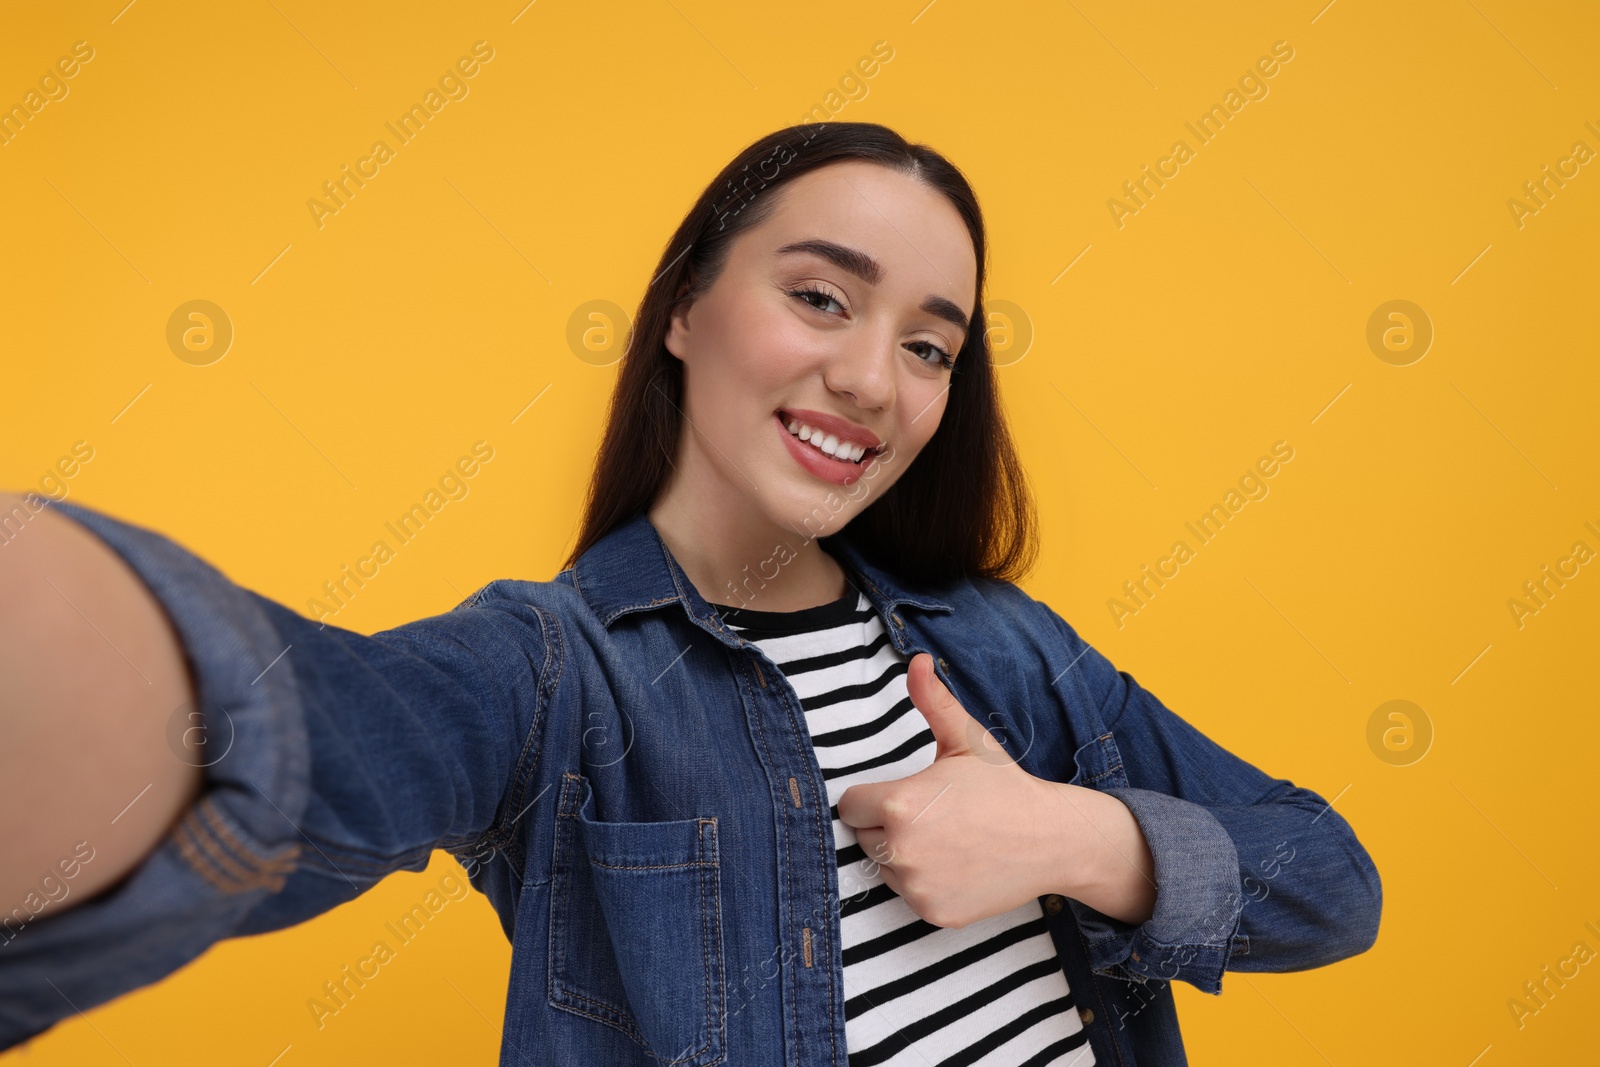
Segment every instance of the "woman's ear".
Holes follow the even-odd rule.
[[[663,343],[670,354],[682,361],[688,345],[689,337],[688,315],[694,301],[684,298],[688,290],[688,283],[680,285],[677,301],[670,312],[669,327]]]

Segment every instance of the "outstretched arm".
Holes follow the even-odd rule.
[[[15,937],[35,913],[61,914],[123,878],[153,849],[201,789],[201,760],[180,761],[166,744],[166,726],[176,710],[193,703],[193,689],[179,640],[158,603],[134,572],[108,545],[49,506],[33,513],[16,493],[0,493],[0,931],[0,940]]]
[[[171,974],[220,940],[298,924],[357,896],[395,870],[423,870],[436,848],[463,855],[505,845],[509,858],[490,874],[511,880],[509,824],[531,799],[521,795],[537,766],[542,710],[558,672],[546,671],[553,617],[507,583],[492,583],[456,609],[369,636],[319,623],[234,583],[197,555],[154,531],[78,505],[54,503],[40,510],[28,504],[25,525],[0,546],[0,566],[7,575],[0,612],[27,642],[4,665],[26,696],[8,698],[5,831],[0,840],[25,901],[0,928],[0,1050],[71,1016]],[[58,865],[49,886],[69,885],[71,909],[49,902],[41,863]],[[81,833],[93,855],[71,852]]]

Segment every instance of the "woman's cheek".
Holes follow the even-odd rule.
[[[942,420],[948,401],[949,376],[939,379],[929,380],[924,378],[920,387],[913,390],[918,398],[913,404],[908,405],[913,411],[922,413],[913,428],[917,433],[919,442],[925,443],[937,429]]]
[[[840,333],[821,329],[806,323],[800,315],[785,313],[764,325],[757,344],[765,349],[768,363],[780,363],[788,368],[809,369],[830,358]]]

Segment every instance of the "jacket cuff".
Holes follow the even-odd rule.
[[[1248,937],[1238,930],[1244,902],[1236,848],[1229,833],[1208,809],[1196,803],[1151,790],[1127,787],[1111,787],[1100,790],[1126,803],[1141,829],[1153,856],[1157,893],[1151,918],[1142,924],[1126,923],[1068,897],[1088,946],[1092,971],[1132,982],[1183,980],[1210,994],[1220,994],[1222,977],[1233,954],[1248,952]]]
[[[301,846],[296,823],[309,803],[309,747],[302,709],[289,665],[273,661],[284,652],[278,633],[251,596],[197,556],[158,533],[80,506],[36,501],[30,506],[54,506],[107,543],[150,589],[173,624],[190,668],[196,700],[188,712],[178,707],[167,727],[169,740],[200,723],[205,732],[205,756],[188,755],[181,745],[174,746],[174,757],[204,763],[202,792],[151,853],[121,880],[71,909],[55,913],[48,904],[0,931],[0,1050],[37,1035],[58,1021],[163,978],[234,932],[264,899],[281,890],[297,864]]]

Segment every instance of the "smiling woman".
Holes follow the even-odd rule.
[[[368,636],[311,619],[237,584],[167,537],[76,503],[53,502],[0,552],[0,900],[18,895],[95,821],[126,808],[76,891],[0,947],[0,1049],[173,972],[218,942],[312,919],[443,849],[467,865],[513,945],[501,1062],[694,1067],[755,1063],[1126,1065],[1184,1063],[1171,981],[1219,994],[1226,970],[1301,970],[1357,954],[1375,941],[1383,894],[1376,870],[1348,823],[1320,795],[1264,773],[1207,738],[1085,643],[1068,623],[1016,585],[1037,552],[1031,501],[1000,405],[984,320],[985,234],[976,196],[948,160],[878,124],[836,123],[778,131],[747,146],[707,187],[661,253],[621,363],[576,547],[551,581],[495,580],[450,611]],[[168,732],[198,719],[231,730],[225,756],[198,763]],[[785,164],[735,213],[717,210],[720,190],[788,145]],[[1242,891],[1269,866],[1283,872],[1260,897]]]
[[[877,163],[849,159],[795,174],[782,187],[768,191],[766,216],[746,215],[723,263],[703,268],[711,280],[685,278],[663,344],[681,368],[684,418],[694,432],[679,435],[673,470],[650,510],[651,520],[701,590],[722,588],[726,561],[747,559],[774,542],[800,532],[802,516],[819,505],[828,488],[817,481],[847,485],[861,474],[854,460],[834,457],[840,441],[873,447],[891,440],[901,462],[875,484],[876,494],[844,516],[845,523],[889,493],[938,431],[954,387],[955,356],[968,337],[978,284],[973,241],[956,207],[921,178]],[[843,587],[843,573],[820,546],[811,543],[770,596],[773,609],[813,607],[819,586],[829,600]],[[822,449],[804,445],[788,430],[796,422],[823,433]]]
[[[780,541],[806,537],[807,518],[826,506],[834,487],[853,484],[869,467],[883,467],[869,491],[837,513],[836,530],[913,580],[938,582],[974,575],[1009,581],[1027,572],[1037,551],[1033,503],[1004,418],[982,324],[986,239],[977,198],[960,172],[941,156],[872,123],[836,123],[778,131],[749,145],[713,181],[664,249],[656,278],[642,303],[616,388],[573,561],[628,515],[643,508],[699,590],[718,590]],[[766,597],[768,609],[803,608],[838,597],[843,573],[820,546],[807,542]],[[787,163],[734,215],[719,211],[716,193],[753,164],[782,153]],[[874,456],[836,458],[840,442],[878,450]]]

